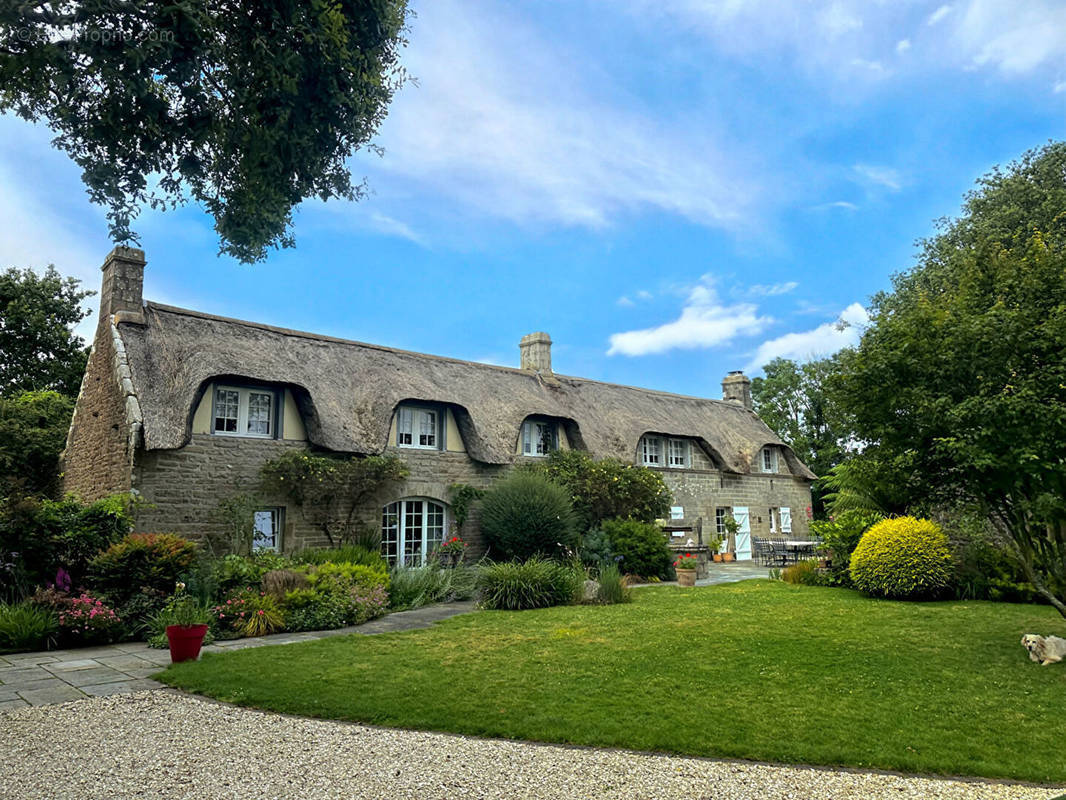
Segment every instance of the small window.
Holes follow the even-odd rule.
[[[769,523],[771,535],[777,532],[777,519],[778,509],[770,507],[769,510]]]
[[[642,440],[642,450],[643,464],[647,466],[662,466],[662,438],[650,436],[645,436]]]
[[[220,386],[215,389],[213,401],[213,419],[212,430],[214,434],[265,438],[274,438],[277,415],[277,393],[273,390]]]
[[[253,517],[254,523],[252,547],[253,551],[267,550],[280,551],[283,509],[279,508],[269,508],[255,511]]]
[[[684,508],[681,506],[672,506],[670,510],[670,520],[683,520],[685,515],[684,512]]]
[[[732,509],[729,507],[718,507],[715,512],[716,528],[716,533],[723,536],[727,534],[726,521],[732,514]]]
[[[777,471],[777,464],[776,453],[772,447],[764,447],[762,450],[762,471],[768,473],[773,473]]]
[[[521,432],[522,440],[522,454],[526,456],[542,457],[557,449],[557,443],[555,431],[556,426],[554,422],[542,420],[527,420],[523,423]]]
[[[676,468],[686,468],[689,464],[689,445],[688,441],[681,439],[670,439],[668,445],[668,466]]]
[[[397,414],[397,425],[396,446],[423,449],[441,449],[441,442],[442,438],[440,425],[443,416],[437,409],[419,406],[410,406],[404,405],[399,408]]]

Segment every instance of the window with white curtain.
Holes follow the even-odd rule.
[[[211,430],[213,434],[265,438],[274,438],[277,415],[278,393],[272,389],[228,386],[215,386],[213,398],[212,425]]]
[[[556,422],[548,420],[527,419],[523,423],[521,431],[522,454],[526,456],[542,457],[557,449],[556,428]]]
[[[647,435],[641,439],[641,449],[642,463],[646,466],[658,467],[665,466],[672,468],[687,468],[690,464],[690,451],[689,440]]]
[[[441,422],[443,418],[443,412],[435,408],[405,404],[398,408],[396,416],[396,446],[423,449],[442,449],[442,439]]]

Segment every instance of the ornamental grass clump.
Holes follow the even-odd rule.
[[[482,607],[497,610],[524,610],[576,603],[584,591],[585,571],[572,565],[533,556],[524,562],[504,562],[486,565],[479,570],[478,583]]]
[[[930,520],[911,517],[889,518],[873,525],[863,536],[851,557],[850,576],[856,588],[869,595],[898,599],[928,599],[943,595],[950,585],[953,572],[953,563],[948,539],[939,526]]]
[[[542,475],[529,472],[517,472],[495,484],[485,495],[481,502],[480,521],[482,531],[495,557],[524,559],[534,556],[563,555],[577,546],[577,534],[570,499],[565,489],[551,482]]]
[[[283,612],[273,597],[263,592],[246,589],[232,595],[219,605],[212,608],[212,619],[221,634],[228,634],[230,638],[261,636],[283,630],[285,622]]]
[[[51,610],[26,602],[17,604],[0,604],[0,653],[44,650],[50,648],[54,643],[58,628],[57,616]]]

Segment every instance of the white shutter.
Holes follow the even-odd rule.
[[[784,533],[792,533],[792,527],[791,512],[789,507],[780,507],[781,531]]]
[[[733,515],[738,525],[738,533],[750,534],[750,522],[749,509],[746,507],[733,507]]]

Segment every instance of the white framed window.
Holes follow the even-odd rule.
[[[771,507],[769,510],[769,521],[770,533],[773,534],[777,533],[777,521],[778,509]]]
[[[662,466],[662,457],[663,441],[660,437],[644,436],[642,440],[642,461],[645,466]]]
[[[718,507],[715,511],[716,533],[720,535],[724,535],[727,534],[726,521],[732,514],[732,509],[729,507]]]
[[[761,454],[761,468],[763,473],[773,473],[777,472],[777,454],[773,447],[767,446],[762,449]]]
[[[683,439],[668,439],[668,466],[675,468],[684,468],[689,466],[689,442]]]
[[[527,419],[522,425],[521,434],[522,448],[521,453],[526,456],[542,457],[557,449],[556,430],[556,422],[544,420]]]
[[[426,560],[443,542],[447,519],[445,505],[426,498],[409,498],[386,505],[382,512],[381,547],[382,555],[390,565],[413,567],[425,564]]]
[[[283,508],[267,508],[254,511],[253,517],[254,521],[252,547],[252,551],[268,550],[281,551],[281,534],[283,522]]]
[[[441,427],[442,413],[437,409],[419,406],[403,405],[398,408],[396,419],[396,446],[423,449],[441,449],[442,434]]]
[[[213,396],[212,433],[218,435],[240,436],[262,438],[275,438],[278,400],[278,393],[271,389],[225,386],[215,386]]]

